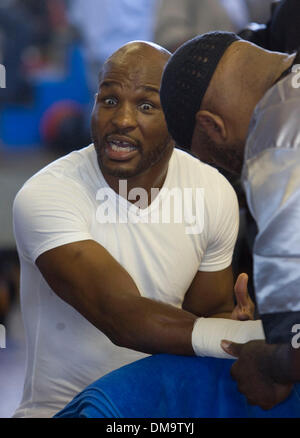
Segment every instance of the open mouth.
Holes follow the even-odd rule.
[[[121,140],[113,139],[112,138],[107,140],[105,151],[107,155],[110,159],[120,161],[124,161],[130,159],[137,154],[138,150],[137,146],[130,142],[125,140]]]

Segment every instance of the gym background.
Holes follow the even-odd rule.
[[[98,73],[105,59],[120,46],[132,40],[145,40],[157,42],[172,51],[188,39],[198,34],[217,29],[238,32],[252,22],[263,25],[269,20],[271,0],[0,0],[0,64],[4,66],[6,74],[5,81],[0,81],[0,120],[0,323],[6,330],[6,348],[0,348],[0,417],[10,417],[18,405],[22,390],[25,368],[24,334],[19,301],[19,265],[12,228],[12,203],[17,192],[29,177],[53,160],[73,150],[86,146],[91,142],[89,120],[97,85]],[[251,258],[249,250],[248,233],[243,236],[243,205],[241,196],[241,230],[236,251],[237,269],[247,271],[251,276]]]

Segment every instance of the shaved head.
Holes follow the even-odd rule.
[[[137,54],[140,52],[154,53],[159,54],[167,61],[170,58],[171,54],[168,50],[152,42],[142,41],[137,41],[139,40],[135,41],[132,41],[119,48],[116,52],[114,52],[108,60],[116,56],[124,54],[131,54],[129,53]]]
[[[162,70],[172,54],[169,51],[162,47],[152,42],[142,41],[136,40],[138,41],[132,41],[126,44],[121,47],[108,58],[104,64],[102,69],[99,74],[99,80],[101,81],[104,72],[113,64],[121,66],[127,63],[130,59],[137,64],[144,59],[151,59],[154,65],[159,66]]]

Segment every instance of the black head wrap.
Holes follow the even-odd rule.
[[[190,147],[195,125],[195,116],[199,109],[203,98],[218,64],[227,48],[234,42],[241,39],[236,34],[227,32],[212,32],[195,37],[188,41],[178,48],[169,60],[165,68],[162,79],[160,93],[161,102],[170,134],[178,145],[188,148]]]

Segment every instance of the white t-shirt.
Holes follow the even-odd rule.
[[[205,271],[218,271],[230,266],[238,229],[238,206],[235,192],[225,178],[215,169],[199,161],[183,151],[175,149],[170,160],[167,176],[163,188],[149,206],[140,212],[141,220],[137,223],[121,223],[129,209],[137,208],[109,188],[99,169],[94,147],[91,145],[57,160],[43,169],[27,181],[16,197],[14,204],[14,229],[21,265],[21,303],[27,341],[28,359],[23,398],[15,417],[50,417],[65,406],[75,395],[104,374],[147,355],[114,345],[106,336],[54,293],[43,278],[35,263],[36,259],[47,250],[76,241],[92,239],[104,246],[133,278],[142,296],[168,303],[180,308],[185,294],[198,270]],[[191,229],[186,222],[177,223],[178,203],[177,210],[170,208],[169,223],[155,223],[147,218],[155,218],[168,202],[174,188],[193,188],[192,200],[181,205],[191,205],[196,213],[196,200],[201,207],[203,230],[197,234],[187,231]],[[100,206],[105,202],[107,208],[115,209],[118,204],[119,218],[117,223],[102,223]],[[205,195],[197,197],[195,189],[199,189]],[[109,194],[102,203],[102,191]]]

